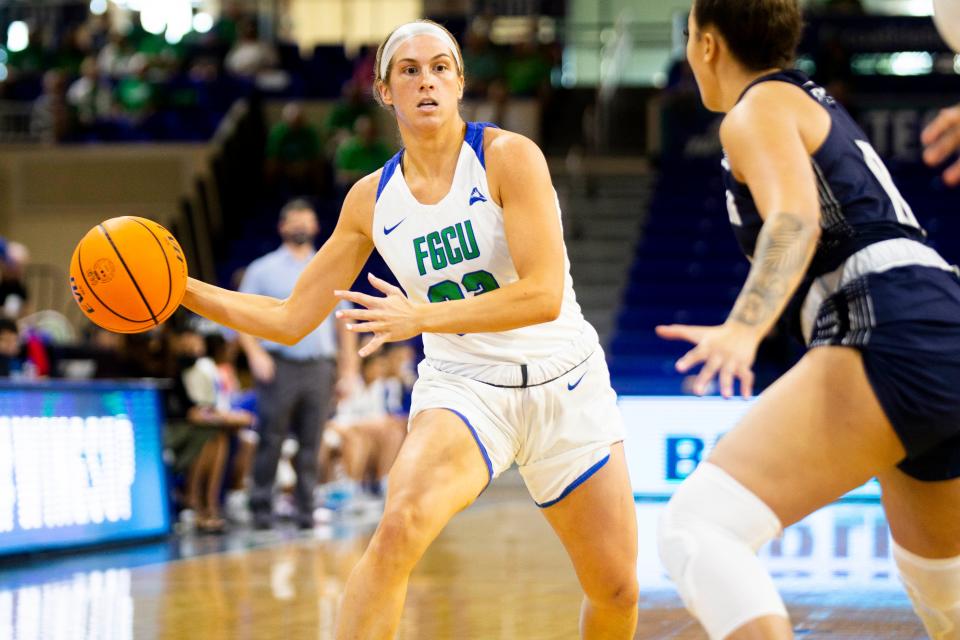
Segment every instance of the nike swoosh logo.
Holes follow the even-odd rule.
[[[384,235],[389,235],[396,229],[405,221],[405,218],[393,226],[388,228],[389,227],[384,226],[383,231]]]
[[[587,375],[588,371],[584,372],[581,376],[576,382],[572,384],[568,383],[568,391],[572,391],[577,388],[582,381],[585,377]]]

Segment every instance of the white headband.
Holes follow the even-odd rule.
[[[457,45],[451,36],[442,28],[434,24],[426,22],[412,22],[399,27],[394,31],[384,47],[380,62],[380,70],[379,77],[386,82],[388,68],[393,57],[401,45],[408,40],[419,35],[430,35],[439,39],[447,45],[460,70],[463,68],[462,61],[459,55]]]

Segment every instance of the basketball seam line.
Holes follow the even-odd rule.
[[[87,279],[83,266],[82,257],[82,244],[78,248],[77,259],[81,277],[84,283],[88,288],[90,292],[94,297],[106,310],[125,321],[136,324],[150,322],[150,319],[144,320],[136,320],[128,317],[118,312],[103,301],[96,292],[94,288]]]
[[[145,305],[155,325],[159,325],[155,315],[140,287],[133,275],[103,224],[100,224],[99,227],[104,234],[109,243],[114,250],[123,267],[125,269],[141,299]]]
[[[156,240],[164,258],[164,262],[167,268],[168,281],[167,298],[163,306],[157,313],[162,315],[169,305],[172,294],[173,287],[172,280],[172,270],[161,240],[156,235],[149,227],[134,217],[128,215],[127,219],[131,220],[142,226]]]

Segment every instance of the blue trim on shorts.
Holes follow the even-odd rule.
[[[466,425],[469,429],[476,443],[479,448],[488,469],[488,486],[493,478],[493,466],[490,458],[476,430],[466,416],[452,408],[444,407],[447,410],[458,416]]]
[[[606,464],[610,458],[609,452],[605,457],[593,465],[564,489],[560,496],[553,500],[543,503],[536,503],[539,508],[547,508],[552,506],[561,501],[575,489],[586,481]]]

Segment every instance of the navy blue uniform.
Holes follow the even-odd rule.
[[[800,71],[782,71],[759,78],[747,90],[761,82],[777,81],[796,85],[825,108],[831,119],[831,131],[811,159],[819,193],[822,233],[811,265],[785,313],[786,325],[811,348],[828,344],[859,348],[871,386],[908,453],[900,468],[917,479],[930,481],[960,477],[960,279],[956,270],[925,243],[926,235],[862,130],[835,100]],[[729,216],[737,239],[746,256],[752,257],[763,222],[747,186],[735,180],[726,157],[723,164]]]

